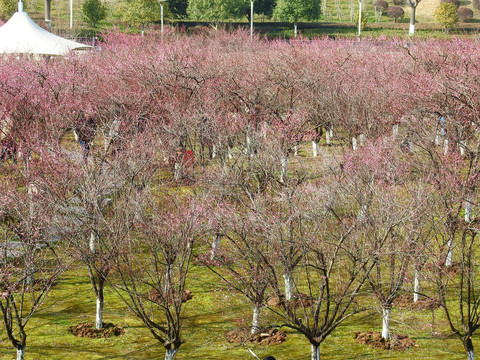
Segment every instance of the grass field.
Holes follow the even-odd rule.
[[[27,329],[26,359],[51,360],[70,359],[82,360],[105,359],[158,359],[164,356],[164,349],[132,315],[112,292],[107,292],[104,321],[124,326],[126,334],[115,338],[101,339],[77,338],[67,331],[69,326],[93,320],[95,308],[95,300],[88,279],[81,266],[76,271],[71,270],[62,276],[58,285],[54,287],[42,310],[35,315]],[[189,287],[195,296],[185,305],[184,336],[186,342],[180,349],[176,359],[253,359],[246,349],[251,349],[261,357],[272,354],[279,360],[309,359],[309,345],[302,336],[290,330],[286,342],[278,345],[262,346],[230,344],[225,340],[225,333],[239,325],[249,323],[251,312],[242,299],[226,291],[218,290],[218,279],[206,268],[194,265]],[[359,315],[336,330],[321,346],[321,357],[325,359],[464,359],[464,353],[459,341],[455,338],[435,339],[431,332],[447,332],[441,311],[418,311],[394,310],[392,316],[392,331],[407,334],[418,342],[419,347],[404,352],[384,351],[357,344],[353,338],[354,331],[380,330],[381,316],[373,311]],[[0,330],[0,359],[12,359],[16,352]],[[280,323],[266,310],[262,318],[264,324]],[[436,320],[433,330],[431,324],[433,314]]]

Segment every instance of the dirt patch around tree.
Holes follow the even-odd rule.
[[[125,330],[121,327],[112,323],[103,323],[104,327],[101,329],[96,329],[93,323],[83,323],[82,324],[71,326],[67,330],[77,337],[100,338],[108,338],[114,336],[119,336],[124,334]]]
[[[394,302],[394,307],[405,309],[418,310],[434,310],[440,307],[441,305],[439,301],[435,299],[431,299],[423,298],[419,299],[415,304],[413,301],[413,297],[407,295],[403,295],[398,297]]]
[[[276,328],[266,328],[259,331],[253,335],[250,332],[250,328],[246,327],[235,329],[227,332],[225,336],[228,342],[233,343],[253,343],[261,345],[271,345],[278,344],[282,343],[286,341],[287,334],[283,331]]]
[[[403,351],[410,348],[419,347],[416,341],[411,339],[407,336],[402,334],[398,334],[392,335],[390,339],[386,340],[382,338],[381,333],[377,332],[355,332],[354,337],[359,344],[363,344],[368,345],[372,347],[377,348],[388,350]]]
[[[292,300],[290,300],[290,305],[294,307],[294,308],[303,307],[309,307],[313,305],[314,303],[314,298],[306,294],[301,293],[297,293],[293,295]],[[285,298],[283,294],[280,294],[280,297],[276,296],[272,296],[267,300],[266,304],[271,307],[281,307],[283,302],[285,301]]]

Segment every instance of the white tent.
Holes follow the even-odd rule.
[[[54,55],[64,55],[74,49],[84,49],[90,46],[62,38],[51,33],[37,25],[23,10],[23,4],[19,1],[19,11],[12,16],[9,21],[0,27],[0,54],[11,53]]]

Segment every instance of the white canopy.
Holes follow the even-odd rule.
[[[22,9],[19,3],[19,11],[12,16],[9,21],[0,27],[0,53],[22,53],[33,54],[56,55],[64,55],[74,49],[88,48],[90,46],[62,38],[51,33],[37,25]]]

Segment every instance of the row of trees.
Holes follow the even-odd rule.
[[[1,110],[1,217],[0,308],[5,331],[21,360],[25,350],[29,320],[34,316],[56,280],[61,287],[61,272],[73,265],[87,267],[97,305],[96,328],[103,327],[104,291],[109,284],[166,350],[166,359],[173,359],[184,340],[181,332],[183,303],[192,260],[210,269],[252,304],[252,333],[262,328],[261,313],[268,306],[282,324],[303,334],[312,346],[312,360],[320,359],[320,346],[342,322],[371,307],[371,296],[375,298],[383,320],[383,337],[389,339],[390,314],[396,298],[414,284],[413,299],[432,298],[444,308],[448,323],[473,360],[472,336],[478,327],[478,232],[476,214],[479,157],[478,46],[471,40],[366,42],[322,40],[297,44],[253,40],[241,33],[188,37],[150,35],[139,37],[116,33],[107,35],[101,51],[67,58],[34,61],[4,57],[0,63]],[[278,305],[267,306],[268,298],[276,296]],[[308,154],[307,162],[300,159],[299,153]]]

